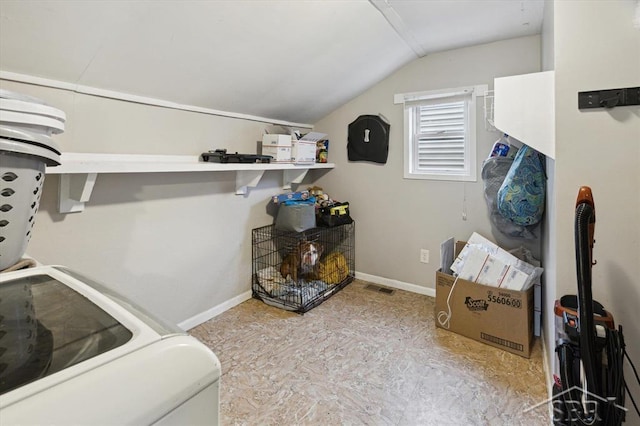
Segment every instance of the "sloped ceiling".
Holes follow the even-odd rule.
[[[537,33],[541,30],[543,0],[510,1],[468,0],[323,0],[307,1],[265,0],[151,1],[1,0],[0,5],[0,69],[3,77],[15,73],[159,99],[176,103],[301,123],[313,123],[412,60],[433,52]]]

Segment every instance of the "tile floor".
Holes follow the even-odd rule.
[[[535,345],[532,358],[526,359],[434,327],[434,298],[398,290],[389,295],[365,289],[366,283],[356,280],[324,303],[303,315],[287,312],[252,299],[191,330],[192,334],[213,349],[221,361],[223,374],[221,380],[221,421],[223,425],[542,425],[549,424],[546,406],[523,414],[523,410],[547,398],[539,338]]]

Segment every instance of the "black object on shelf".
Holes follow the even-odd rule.
[[[249,154],[229,153],[228,154],[226,149],[217,149],[214,151],[209,151],[201,154],[201,157],[204,162],[225,163],[269,163],[273,157],[266,155]]]
[[[578,109],[604,108],[611,108],[619,106],[623,106],[640,105],[640,87],[631,87],[629,88],[624,88],[592,91],[580,92],[578,94]]]

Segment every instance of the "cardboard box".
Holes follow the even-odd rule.
[[[524,292],[502,289],[475,283],[462,279],[458,279],[449,300],[451,315],[448,323],[442,324],[438,320],[442,312],[448,313],[447,301],[456,277],[442,273],[439,270],[436,274],[436,302],[435,313],[437,326],[487,344],[524,357],[529,358],[533,341],[533,287]]]
[[[292,162],[298,164],[311,164],[315,163],[316,157],[316,142],[294,141],[292,142],[291,159]]]
[[[272,198],[272,203],[277,204],[282,203],[288,201],[301,201],[309,199],[311,195],[310,195],[309,191],[305,190],[304,191],[292,192],[287,193],[283,194],[274,195]]]
[[[268,155],[274,157],[270,162],[279,163],[287,163],[291,162],[291,147],[281,146],[264,146],[263,144],[262,151],[262,155]]]
[[[262,144],[264,148],[271,146],[282,146],[291,147],[292,143],[292,139],[291,135],[283,134],[263,134]],[[264,155],[270,155],[269,153]]]
[[[530,357],[533,340],[533,298],[534,288],[530,287],[527,291],[517,291],[479,284],[460,278],[456,282],[456,277],[443,273],[439,269],[436,273],[436,303],[435,308],[436,326],[449,330],[478,341],[527,358]],[[456,256],[463,247],[465,243],[456,243]],[[450,317],[448,322],[444,321],[449,311],[450,306]]]

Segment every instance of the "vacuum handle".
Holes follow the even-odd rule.
[[[596,221],[595,210],[595,204],[592,192],[590,187],[586,186],[582,186],[579,190],[576,202],[576,207],[582,204],[587,204],[592,208],[591,215],[589,219],[588,229],[589,253],[589,260],[591,265],[595,265],[597,262],[593,260],[593,249],[595,242],[595,225]]]

